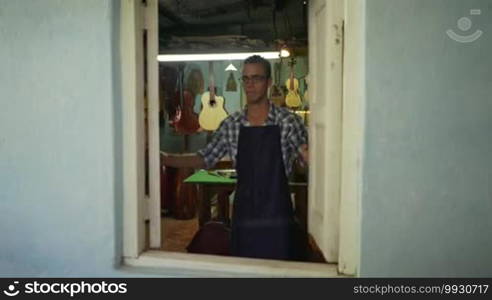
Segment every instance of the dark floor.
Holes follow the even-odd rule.
[[[198,219],[196,218],[185,220],[179,220],[169,216],[162,218],[161,227],[163,246],[161,250],[165,251],[187,253],[186,248],[191,241],[193,237],[198,230]],[[326,262],[313,239],[309,237],[308,241],[306,261],[311,262],[325,263]]]

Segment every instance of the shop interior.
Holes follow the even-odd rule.
[[[224,58],[215,59],[168,61],[159,61],[159,118],[160,152],[187,155],[203,148],[212,137],[218,125],[207,119],[207,105],[211,98],[216,101],[212,109],[225,116],[244,108],[245,98],[241,83],[242,60],[230,59],[227,53],[279,52],[278,56],[271,58],[273,84],[269,91],[269,98],[275,105],[285,107],[300,116],[305,125],[309,128],[309,79],[307,19],[307,1],[289,0],[217,0],[212,2],[193,0],[159,0],[159,53],[164,55],[217,54]],[[171,252],[200,253],[193,248],[193,240],[199,230],[207,224],[216,224],[216,230],[226,231],[231,221],[235,182],[235,173],[230,159],[225,157],[211,170],[199,170],[188,168],[161,167],[160,181],[161,189],[161,216],[162,250]],[[289,180],[290,191],[297,221],[300,225],[303,246],[306,250],[303,262],[326,262],[316,244],[307,232],[307,206],[308,176],[306,171],[295,169]],[[280,50],[288,51],[288,56],[280,56]],[[228,255],[218,252],[205,254]],[[148,191],[148,177],[145,184]]]

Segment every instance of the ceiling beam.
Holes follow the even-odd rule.
[[[286,6],[287,2],[286,0],[274,0],[274,10],[278,12],[283,10]]]
[[[186,21],[176,14],[171,10],[164,6],[165,5],[160,4],[159,7],[159,16],[161,16],[169,20],[175,24],[181,26],[186,26],[188,25]]]
[[[207,18],[219,16],[223,16],[224,14],[241,12],[247,9],[248,5],[247,1],[242,0],[226,4],[218,5],[211,5],[208,8],[202,9],[191,10],[190,15],[197,18]]]

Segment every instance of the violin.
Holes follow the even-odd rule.
[[[274,67],[275,83],[271,88],[271,93],[270,98],[272,102],[278,106],[283,106],[285,105],[285,101],[283,92],[281,88],[280,87],[280,69],[281,65],[280,63],[276,63]]]
[[[286,82],[286,86],[288,90],[285,101],[287,106],[293,108],[299,107],[302,103],[301,98],[298,91],[299,87],[299,83],[298,79],[295,78],[294,75],[293,67],[296,63],[294,58],[292,58],[290,63],[289,64],[291,70],[290,71],[290,77]]]

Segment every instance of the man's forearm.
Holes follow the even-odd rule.
[[[185,155],[178,155],[163,153],[161,151],[161,156],[163,165],[165,166],[178,168],[185,167],[198,169],[205,168],[205,164],[203,158],[199,155],[195,154]]]

